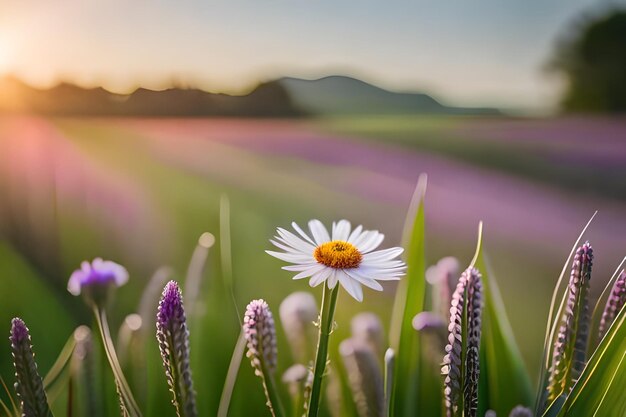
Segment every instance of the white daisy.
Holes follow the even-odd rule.
[[[363,300],[363,294],[361,284],[381,292],[383,288],[378,281],[399,280],[404,274],[407,266],[400,260],[395,259],[404,251],[399,247],[375,251],[383,241],[384,235],[376,231],[363,230],[361,225],[352,230],[350,222],[343,220],[333,223],[331,236],[320,220],[311,220],[308,225],[312,236],[307,235],[295,222],[291,224],[298,235],[281,228],[276,229],[278,234],[271,243],[286,252],[265,251],[270,255],[294,265],[284,266],[284,270],[300,272],[293,279],[310,278],[309,283],[312,288],[326,281],[331,290],[339,282],[353,298],[359,301]]]

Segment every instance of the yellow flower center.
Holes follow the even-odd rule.
[[[315,248],[314,257],[318,263],[337,269],[344,269],[355,268],[359,266],[363,257],[360,251],[352,244],[345,241],[336,240],[324,243]]]

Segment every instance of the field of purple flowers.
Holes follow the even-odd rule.
[[[545,326],[554,286],[573,241],[595,210],[600,210],[585,237],[593,243],[596,260],[586,302],[592,307],[624,255],[626,197],[623,182],[626,127],[621,121],[595,119],[531,120],[449,119],[335,119],[311,121],[269,121],[226,119],[48,119],[32,117],[7,117],[0,119],[0,274],[12,291],[0,297],[0,319],[9,327],[13,316],[21,316],[29,326],[42,376],[46,376],[73,330],[80,324],[102,329],[101,316],[66,291],[68,278],[81,262],[101,256],[123,265],[131,277],[108,308],[112,341],[120,358],[113,360],[114,378],[106,372],[108,349],[98,351],[98,383],[106,395],[99,415],[116,415],[116,387],[128,415],[157,415],[170,402],[153,334],[159,291],[169,278],[184,283],[185,305],[195,304],[189,317],[190,342],[179,342],[165,317],[158,338],[165,359],[171,343],[191,346],[191,355],[183,366],[192,368],[198,404],[188,402],[189,376],[167,376],[182,416],[217,414],[238,334],[248,301],[263,297],[275,313],[288,294],[309,289],[265,254],[276,228],[319,218],[325,223],[342,218],[385,233],[385,247],[409,245],[412,238],[402,237],[406,214],[419,176],[428,173],[428,190],[423,205],[426,235],[420,246],[426,253],[420,269],[452,255],[460,262],[452,285],[473,261],[477,224],[483,220],[491,271],[480,270],[484,277],[496,273],[500,290],[496,298],[505,310],[518,346],[510,349],[533,385],[543,375]],[[376,361],[380,361],[380,392],[363,393],[348,373],[364,352],[348,323],[356,313],[373,312],[381,323],[403,322],[391,313],[397,283],[384,280],[379,294],[366,288],[363,295],[336,277],[342,288],[329,347],[331,366],[343,379],[341,414],[382,415],[384,408],[382,354],[396,336],[389,327],[380,334]],[[295,408],[321,393],[318,388],[301,398],[291,384],[263,390],[246,363],[232,391],[231,415],[249,415],[262,409],[265,393],[292,400]],[[72,376],[71,366],[58,372],[48,397],[56,414],[67,413],[68,382]],[[278,333],[279,360],[268,366],[282,374],[292,363],[301,362],[290,333]],[[573,387],[553,375],[545,380],[547,397],[537,400],[539,410]],[[519,403],[534,408],[522,386],[517,400],[500,405],[481,398],[478,409],[496,408],[499,416]],[[28,357],[22,323],[14,322],[13,344]],[[133,367],[133,342],[147,349],[143,367]],[[463,294],[475,285],[477,273],[467,269]],[[6,360],[0,371],[7,384],[13,381],[11,363]],[[397,396],[398,415],[413,410],[401,394]],[[332,395],[321,402],[323,413],[333,413]],[[303,348],[312,361],[316,338]],[[325,307],[320,291],[312,290],[319,306]],[[263,379],[268,374],[261,360],[256,366]],[[0,354],[8,359],[10,345],[0,346]],[[446,393],[450,410],[458,399]],[[556,304],[554,334],[560,332]],[[418,276],[409,258],[409,276]],[[399,374],[405,387],[412,376]],[[175,299],[178,288],[164,291]],[[253,314],[267,315],[262,305]],[[139,338],[124,339],[124,330]],[[383,403],[370,404],[380,394]],[[445,385],[454,390],[454,377]],[[553,370],[566,365],[549,363]],[[574,382],[584,372],[577,368]],[[443,377],[435,378],[443,390]],[[443,360],[443,350],[434,362]]]

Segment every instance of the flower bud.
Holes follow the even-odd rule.
[[[19,317],[12,320],[10,339],[16,378],[15,387],[21,406],[22,416],[27,417],[45,417],[52,416],[48,404],[46,394],[44,390],[41,376],[39,375],[32,348],[29,331],[24,322]]]

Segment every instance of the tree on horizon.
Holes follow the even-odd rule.
[[[606,14],[585,19],[584,23],[578,26],[558,43],[553,57],[548,64],[550,70],[563,75],[567,83],[561,102],[561,107],[566,111],[572,112],[621,113],[626,112],[626,10],[615,10]]]

